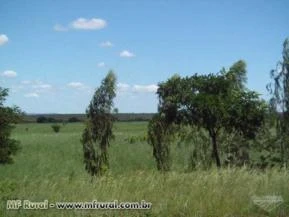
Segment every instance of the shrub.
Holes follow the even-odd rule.
[[[60,130],[61,126],[58,124],[55,124],[51,125],[52,128],[55,133],[58,133]]]

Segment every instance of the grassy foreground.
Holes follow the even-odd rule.
[[[281,217],[289,216],[289,176],[288,171],[279,171],[273,169],[262,172],[258,171],[251,171],[244,168],[240,169],[212,169],[208,171],[196,171],[189,173],[177,170],[166,174],[162,174],[155,170],[151,147],[145,141],[147,122],[134,122],[130,123],[117,123],[115,129],[116,138],[112,143],[110,149],[110,171],[106,176],[91,182],[91,179],[85,171],[82,161],[82,147],[79,139],[84,125],[77,123],[63,126],[58,134],[52,131],[50,124],[20,124],[14,131],[14,137],[22,142],[22,149],[15,158],[15,163],[7,166],[0,166],[0,216],[87,216],[171,216],[206,217],[277,216]],[[52,202],[62,201],[66,202],[73,201],[85,202],[94,200],[103,201],[138,201],[145,200],[152,203],[152,210],[105,211],[95,210],[59,210],[55,209],[41,210],[6,210],[6,201],[13,199],[36,201],[48,200]],[[272,208],[265,204],[261,205],[256,205],[253,200],[254,197],[273,196],[282,196],[283,201],[278,207]],[[174,162],[182,162],[182,156],[178,155],[178,159]]]

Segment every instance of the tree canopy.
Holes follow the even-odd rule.
[[[14,126],[20,119],[22,114],[19,108],[17,107],[10,107],[4,106],[4,103],[8,94],[8,89],[5,89],[0,87],[0,164],[2,164],[13,163],[13,159],[12,156],[15,155],[20,148],[20,143],[16,140],[11,138],[11,132]]]
[[[268,89],[272,96],[270,100],[271,110],[275,114],[276,120],[277,137],[279,138],[279,142],[281,149],[280,151],[282,156],[281,156],[283,164],[287,165],[289,158],[289,37],[283,42],[283,49],[282,53],[283,59],[277,63],[276,69],[272,70],[270,74],[273,81],[267,85],[267,89]]]
[[[93,176],[96,175],[101,175],[107,170],[109,166],[108,153],[108,147],[110,143],[110,139],[113,138],[113,134],[112,130],[114,118],[112,114],[113,110],[113,100],[116,95],[115,91],[116,87],[116,79],[115,75],[111,70],[109,72],[102,82],[99,88],[95,92],[93,97],[86,111],[87,121],[82,137],[82,141],[84,154],[84,161],[86,170]]]
[[[245,88],[246,74],[246,65],[244,61],[237,61],[227,72],[224,68],[218,74],[212,74],[202,75],[196,74],[182,78],[176,74],[165,82],[160,83],[157,92],[159,99],[159,113],[164,119],[168,126],[171,124],[183,124],[200,127],[206,129],[211,139],[212,147],[212,154],[218,167],[222,166],[218,151],[218,136],[221,129],[225,130],[227,133],[236,132],[242,136],[248,138],[254,138],[258,130],[263,124],[266,107],[265,103],[259,99],[258,94]]]

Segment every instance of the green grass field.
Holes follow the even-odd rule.
[[[13,132],[13,137],[21,141],[22,149],[15,157],[15,163],[11,165],[0,166],[0,199],[1,205],[0,216],[52,216],[147,216],[180,217],[184,216],[191,217],[235,217],[248,216],[253,217],[270,216],[289,217],[289,176],[288,171],[279,171],[275,169],[264,171],[251,171],[245,168],[213,169],[206,171],[196,171],[188,173],[181,169],[177,169],[165,174],[159,173],[156,169],[151,147],[146,143],[145,139],[147,126],[146,122],[120,122],[115,124],[115,139],[111,144],[109,152],[110,158],[110,170],[108,174],[98,179],[92,180],[84,169],[82,147],[80,140],[83,127],[83,123],[68,124],[62,127],[59,134],[53,132],[50,124],[20,124]],[[48,200],[52,202],[62,201],[67,202],[71,201],[82,202],[95,200],[102,201],[138,201],[145,200],[152,203],[152,210],[116,210],[112,211],[90,210],[59,210],[55,209],[41,210],[6,210],[6,202],[13,199],[36,201]],[[261,206],[254,204],[252,197],[274,196],[282,196],[283,202],[279,206],[271,209],[266,204]],[[176,168],[182,168],[186,161],[185,157],[179,154],[175,154]]]

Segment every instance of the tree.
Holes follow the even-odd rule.
[[[86,127],[83,132],[82,139],[83,148],[84,154],[84,161],[86,170],[93,176],[99,175],[103,175],[109,167],[108,150],[109,145],[110,141],[113,137],[112,127],[113,127],[114,118],[112,114],[113,106],[113,100],[116,95],[115,93],[116,85],[116,79],[115,75],[111,70],[109,72],[102,82],[99,88],[95,92],[93,97],[86,111],[87,120]]]
[[[161,171],[169,171],[170,169],[171,164],[170,153],[170,149],[169,145],[171,136],[173,132],[172,127],[168,125],[164,119],[160,114],[157,114],[153,116],[153,118],[149,121],[148,130],[148,143],[152,145],[153,149],[153,155],[156,161],[157,165],[157,169]]]
[[[60,130],[61,126],[58,124],[55,124],[51,125],[51,127],[55,133],[58,133]]]
[[[19,141],[10,138],[11,136],[11,132],[14,127],[13,125],[19,122],[19,121],[21,117],[21,112],[19,108],[17,107],[5,107],[3,103],[8,95],[8,89],[4,89],[0,87],[0,164],[14,163],[13,162],[12,156],[15,155],[20,148],[20,144]]]
[[[275,70],[271,70],[270,74],[273,81],[269,84],[267,86],[268,91],[271,93],[272,97],[270,100],[271,109],[275,114],[276,122],[277,138],[279,138],[281,158],[284,165],[287,166],[289,154],[289,37],[283,42],[283,60],[278,62]]]
[[[217,167],[221,167],[221,160],[219,152],[218,141],[219,134],[222,129],[229,133],[237,133],[247,138],[254,138],[256,133],[263,123],[266,107],[264,102],[259,99],[257,93],[245,89],[246,73],[246,64],[242,61],[238,61],[227,72],[224,68],[220,73],[216,74],[201,75],[195,74],[193,76],[182,78],[176,75],[171,78],[167,81],[160,84],[157,93],[159,97],[159,112],[164,118],[168,125],[175,124],[185,124],[206,129],[211,140],[212,148],[212,155],[216,162]]]

